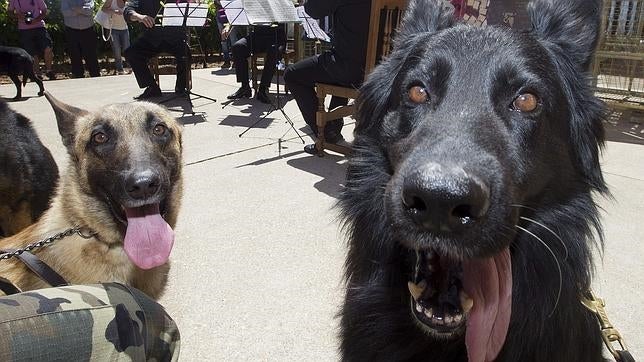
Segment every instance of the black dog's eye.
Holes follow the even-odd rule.
[[[535,111],[539,105],[539,98],[535,95],[531,93],[524,93],[515,98],[512,104],[512,109],[516,111],[527,113]]]
[[[153,129],[153,134],[156,136],[162,136],[166,133],[167,129],[167,127],[161,124],[157,124]]]
[[[99,132],[92,136],[92,139],[95,144],[102,144],[106,143],[109,139],[109,138],[105,133]]]
[[[408,91],[408,95],[410,100],[415,103],[419,103],[418,104],[427,102],[429,98],[429,96],[425,87],[421,86],[412,86]]]

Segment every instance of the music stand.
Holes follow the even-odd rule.
[[[275,28],[275,44],[277,45],[279,41],[279,24],[293,23],[297,23],[301,22],[297,15],[295,8],[290,0],[274,0],[270,1],[262,0],[238,0],[229,2],[221,1],[228,18],[229,15],[227,9],[231,8],[231,15],[234,16],[234,20],[231,24],[243,22],[248,26],[269,25]],[[279,110],[286,121],[304,144],[305,141],[295,127],[293,122],[283,109],[281,101],[279,73],[277,76],[277,92],[276,103],[271,100],[271,106],[267,112],[238,136],[241,137],[247,132],[269,116],[273,112]],[[273,65],[265,64],[265,66],[277,66],[277,64]],[[282,137],[279,138],[279,145],[282,141]],[[254,50],[251,43],[251,52]]]
[[[186,49],[189,53],[190,32],[188,27],[204,27],[207,18],[209,5],[205,3],[196,2],[187,2],[183,3],[177,2],[175,3],[167,3],[163,4],[163,14],[159,17],[162,19],[161,26],[181,26],[185,35]],[[195,114],[194,107],[191,96],[193,95],[199,98],[204,98],[216,102],[216,99],[200,94],[192,92],[192,83],[188,73],[191,72],[191,56],[184,54],[183,58],[186,62],[186,90],[184,94],[179,94],[164,100],[158,103],[164,103],[174,99],[186,95],[193,115]]]

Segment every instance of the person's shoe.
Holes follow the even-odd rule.
[[[309,144],[304,147],[304,152],[311,155],[318,155],[318,151],[315,144]]]
[[[231,68],[231,64],[230,61],[226,61],[221,65],[221,69],[227,69]]]
[[[56,74],[52,71],[54,70],[50,70],[46,72],[46,76],[47,76],[49,80],[55,80],[56,78]]]
[[[119,75],[124,75],[125,73],[125,71],[123,70],[117,70],[116,74]]]
[[[163,94],[162,93],[160,89],[157,85],[151,85],[146,88],[143,93],[136,97],[133,98],[139,100],[144,100],[152,98],[159,97]]]
[[[272,102],[271,101],[268,95],[267,88],[261,87],[260,87],[257,92],[255,96],[257,100],[261,102],[266,104],[270,104]]]
[[[228,96],[227,95],[227,99],[232,99],[230,100],[245,98],[250,98],[252,95],[252,91],[250,87],[248,86],[242,86],[234,93]]]

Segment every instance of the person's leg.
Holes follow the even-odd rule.
[[[71,62],[72,78],[84,78],[84,71],[81,56],[80,44],[78,30],[68,27],[65,28],[66,45],[67,51]]]
[[[236,65],[236,80],[244,86],[250,87],[249,86],[248,58],[251,54],[249,43],[249,37],[247,36],[237,41],[232,47],[233,59]]]
[[[104,360],[142,360],[177,361],[180,349],[180,334],[175,323],[163,307],[138,290],[116,283],[107,283],[94,285],[78,285],[37,290],[0,297],[0,361],[11,361],[17,356],[28,356],[32,360],[52,361],[89,360],[97,356]]]
[[[121,43],[122,39],[122,30],[112,29],[111,45],[113,53],[115,64],[115,69],[117,73],[123,72],[122,51],[122,47]]]
[[[91,77],[96,77],[100,76],[100,73],[97,55],[97,35],[94,27],[90,27],[81,31],[81,50],[82,56],[85,62],[85,66],[89,72]]]
[[[187,67],[189,66],[190,62],[191,53],[187,43],[185,34],[181,31],[170,33],[167,37],[168,41],[162,43],[161,51],[170,53],[175,57],[176,63],[176,68],[177,76],[175,84],[175,92],[181,93],[187,89],[188,73]]]
[[[150,58],[160,53],[156,46],[149,41],[151,34],[147,31],[125,50],[125,56],[133,71],[138,84],[140,88],[146,88],[152,86],[156,86],[155,80],[149,69],[148,64]]]
[[[316,113],[318,106],[318,99],[315,90],[315,83],[326,83],[337,84],[338,80],[335,76],[329,73],[329,69],[325,66],[329,61],[330,53],[326,52],[321,55],[308,58],[288,66],[285,72],[284,77],[285,82],[294,98],[303,116],[304,120],[311,129],[316,137],[318,133],[316,122]],[[342,126],[341,120],[329,123],[325,128],[325,135],[330,135],[329,132],[339,134]]]
[[[28,30],[19,30],[20,46],[28,53],[32,56],[33,60],[33,70],[35,75],[40,76],[39,61],[38,63],[37,57],[39,53],[36,41],[35,43],[34,30],[29,28]]]
[[[236,79],[242,86],[234,93],[226,97],[230,99],[248,98],[252,96],[252,91],[249,84],[248,58],[251,54],[249,44],[249,37],[247,36],[237,41],[232,47],[232,53],[235,66]]]
[[[53,72],[53,53],[52,49],[53,45],[53,42],[49,34],[45,28],[40,28],[38,37],[40,42],[39,46],[40,52],[38,53],[43,53],[44,57],[45,67],[47,76],[51,80],[56,78]]]
[[[260,83],[260,88],[269,88],[273,77],[275,73],[277,62],[281,57],[284,50],[284,46],[279,46],[272,44],[267,47],[266,52],[266,57]]]

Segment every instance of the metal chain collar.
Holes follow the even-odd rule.
[[[0,253],[0,260],[9,259],[13,257],[16,257],[26,251],[29,251],[47,246],[54,242],[75,234],[83,238],[88,239],[96,235],[96,232],[89,230],[88,233],[83,233],[82,227],[74,227],[39,241],[29,244],[24,248],[9,252],[4,253]]]

